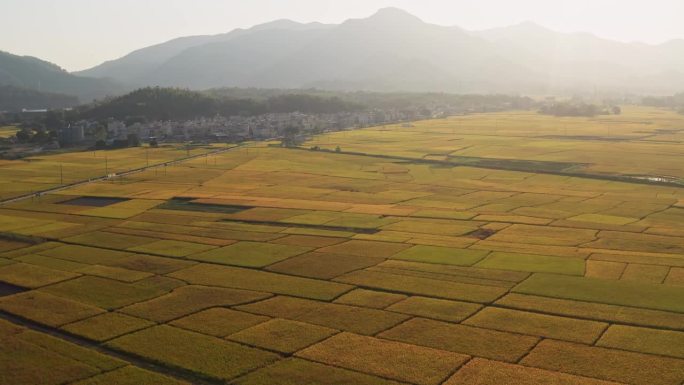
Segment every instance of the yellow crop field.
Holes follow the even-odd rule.
[[[0,138],[10,138],[15,136],[15,135],[19,130],[19,128],[15,126],[0,126]]]
[[[628,107],[622,115],[593,118],[552,118],[527,112],[478,114],[414,123],[412,127],[388,126],[325,134],[311,138],[304,148],[283,148],[259,144],[107,180],[96,181],[0,206],[0,319],[0,369],[0,383],[62,383],[66,384],[153,383],[313,384],[452,385],[524,383],[681,385],[684,380],[684,190],[676,181],[684,176],[683,118],[663,110]],[[0,164],[0,178],[7,194],[54,185],[57,166],[62,165],[69,180],[102,174],[104,156],[116,172],[146,165],[146,148],[107,152],[58,154]],[[182,149],[164,148],[148,151],[155,163],[186,155]],[[634,176],[673,176],[656,184]],[[313,145],[342,151],[309,150]]]
[[[14,161],[0,160],[0,180],[2,184],[0,191],[0,199],[5,199],[58,186],[77,182],[148,166],[176,160],[189,156],[204,154],[224,147],[192,147],[188,149],[181,145],[173,146],[161,146],[157,148],[137,147],[122,149],[73,152],[67,152],[51,155],[41,155],[29,157]],[[163,166],[157,173],[165,173]]]
[[[391,125],[361,130],[330,133],[312,138],[305,146],[319,146],[325,149],[334,149],[337,145],[344,151],[381,155],[388,155],[422,159],[437,159],[467,162],[474,162],[473,158],[483,158],[495,160],[523,160],[541,162],[551,162],[548,167],[557,167],[588,173],[684,178],[684,171],[681,166],[681,144],[684,140],[683,117],[673,111],[642,107],[626,107],[621,115],[601,116],[592,118],[578,117],[557,117],[542,115],[528,111],[465,115],[445,119],[416,122],[409,127],[401,125]]]

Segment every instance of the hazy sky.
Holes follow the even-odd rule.
[[[349,18],[367,17],[381,7],[391,6],[400,7],[429,22],[442,25],[456,25],[469,29],[483,29],[508,25],[530,20],[556,30],[569,32],[584,31],[615,40],[660,43],[673,38],[684,38],[684,0],[371,0],[0,0],[0,49],[11,53],[36,56],[53,62],[69,70],[85,69],[104,61],[120,57],[132,50],[181,36],[220,33],[277,19],[286,18],[302,22],[319,21],[327,23],[338,23]]]

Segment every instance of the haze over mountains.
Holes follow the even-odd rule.
[[[139,87],[154,85],[201,89],[221,87],[316,88],[343,90],[402,91],[437,91],[461,93],[523,93],[536,95],[581,92],[670,94],[684,89],[684,40],[676,40],[660,45],[615,42],[584,33],[569,34],[558,33],[529,22],[508,27],[476,32],[429,24],[399,9],[386,8],[366,19],[352,19],[335,26],[317,23],[304,24],[283,20],[260,25],[246,30],[240,29],[221,35],[185,37],[135,51],[123,57],[71,75],[47,63],[24,58],[32,64],[21,68],[21,72],[49,73],[54,81],[43,80],[36,84],[37,75],[18,76],[16,67],[8,67],[6,54],[0,55],[0,83],[75,95],[84,99],[101,96],[103,88],[113,94]]]
[[[115,81],[103,79],[98,79],[72,75],[56,65],[31,56],[18,56],[0,50],[0,86],[9,86],[38,92],[46,94],[62,94],[79,97],[84,100],[102,97],[110,94],[124,91],[125,87]]]

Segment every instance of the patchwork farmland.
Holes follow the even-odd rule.
[[[150,169],[121,178],[95,182],[0,206],[0,384],[286,384],[447,385],[502,384],[681,385],[684,380],[684,199],[682,149],[684,119],[663,110],[634,108],[606,119],[552,118],[518,112],[477,115],[321,135],[298,148],[278,148],[266,143],[174,164],[162,171]],[[545,172],[517,169],[535,163],[549,166]],[[665,177],[667,183],[649,184],[637,177]],[[12,173],[4,172],[3,187],[13,184]],[[2,170],[20,169],[15,160],[6,162]],[[47,155],[43,162],[60,162]]]
[[[158,172],[162,172],[164,163],[177,161],[184,158],[205,154],[224,149],[224,146],[177,146],[169,145],[157,148],[143,147],[135,147],[113,151],[95,151],[67,152],[51,155],[42,155],[25,158],[21,160],[0,160],[0,179],[4,186],[0,192],[0,199],[7,199],[79,182],[149,166],[162,165]]]

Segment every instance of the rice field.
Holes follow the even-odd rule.
[[[6,139],[9,138],[14,137],[16,134],[20,129],[19,127],[15,126],[0,126],[0,138]]]
[[[189,156],[202,154],[223,148],[224,146],[187,147],[182,145],[168,145],[156,148],[140,147],[112,150],[83,151],[31,156],[18,160],[0,160],[0,179],[3,183],[0,189],[0,199],[6,199],[47,189],[135,169],[176,160]],[[0,137],[8,132],[9,128],[0,128]],[[164,167],[161,167],[156,173],[164,173]]]
[[[681,165],[681,145],[684,138],[681,115],[673,111],[642,107],[625,107],[622,115],[600,116],[591,118],[559,117],[541,115],[529,111],[476,114],[413,123],[409,125],[399,124],[352,131],[331,133],[318,136],[305,145],[333,150],[337,145],[343,150],[370,154],[399,156],[419,159],[460,161],[466,163],[478,163],[484,159],[487,164],[497,164],[486,160],[515,160],[532,162],[528,167],[541,169],[548,162],[548,168],[597,174],[612,175],[666,176],[681,180],[684,176]]]
[[[684,188],[556,174],[397,159],[460,152],[462,156],[583,163],[586,172],[684,175],[684,164],[672,162],[672,153],[682,157],[681,134],[673,131],[684,121],[661,110],[626,108],[623,116],[554,119],[516,112],[458,117],[400,127],[372,128],[315,137],[311,143],[339,145],[345,150],[390,155],[383,157],[257,146],[171,165],[163,172],[151,169],[118,180],[98,181],[0,207],[0,384],[361,384],[367,385],[584,384],[682,385],[684,373]],[[574,138],[549,138],[553,122],[568,127]],[[4,186],[15,178],[0,172]]]

